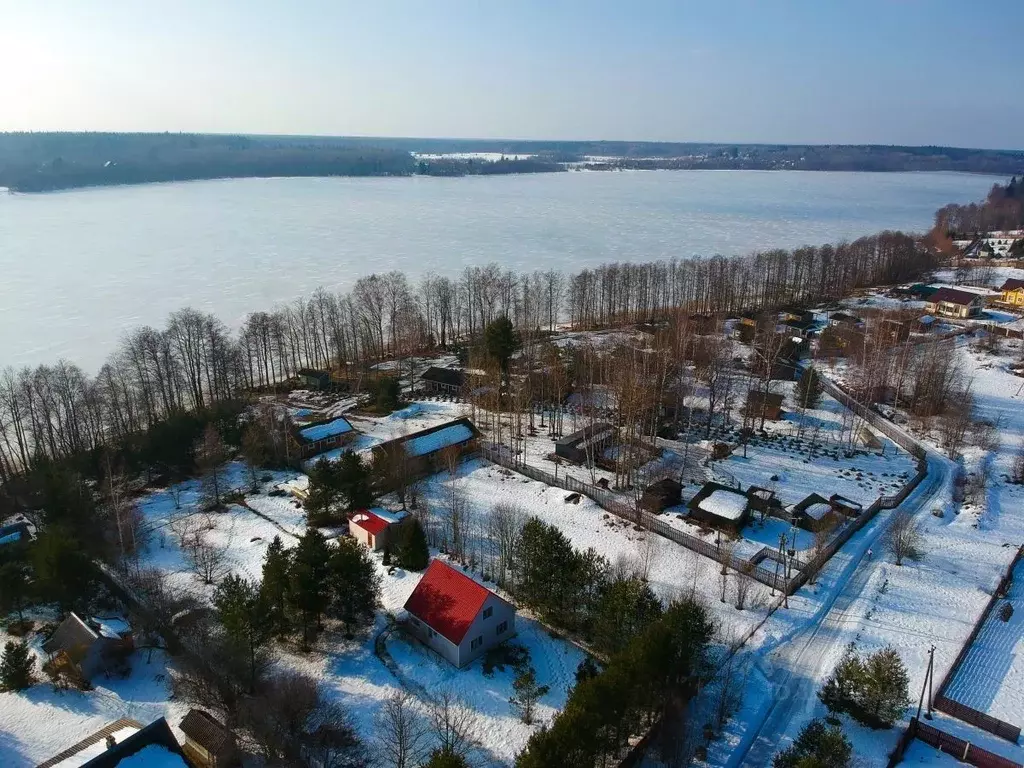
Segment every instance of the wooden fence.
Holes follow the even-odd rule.
[[[1017,565],[1024,555],[1024,546],[1020,547],[967,639],[940,685],[934,700],[935,708],[1014,743],[1018,742],[1021,728],[998,719],[960,703],[946,696],[946,691],[996,604],[1007,589]]]

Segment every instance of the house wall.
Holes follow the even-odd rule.
[[[515,607],[495,595],[491,594],[487,599],[471,625],[458,649],[458,659],[457,666],[463,667],[482,655],[490,648],[503,642],[515,634]],[[496,629],[505,621],[508,625],[506,630],[499,634]],[[482,643],[476,648],[472,648],[473,640],[482,637]],[[492,614],[485,620],[484,615],[490,607]]]
[[[349,531],[350,535],[363,545],[372,549],[371,537],[368,531],[365,530],[350,520],[349,523]]]
[[[459,666],[459,647],[449,641],[443,636],[429,628],[421,619],[410,613],[410,619],[407,625],[408,630],[419,640],[443,657],[447,661],[457,667]]]

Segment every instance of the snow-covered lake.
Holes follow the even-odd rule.
[[[127,330],[138,325],[161,325],[169,313],[186,305],[214,312],[233,327],[248,314],[309,294],[318,286],[343,290],[367,272],[400,269],[415,278],[431,271],[455,276],[464,266],[494,262],[513,270],[558,269],[569,271],[606,262],[745,253],[754,249],[815,244],[891,229],[925,230],[940,205],[980,199],[998,178],[954,173],[849,173],[722,171],[665,171],[657,172],[593,172],[472,178],[331,178],[247,179],[90,189],[38,195],[0,195],[0,367],[30,365],[65,357],[95,371]]]

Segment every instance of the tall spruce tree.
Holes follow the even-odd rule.
[[[94,567],[88,555],[82,548],[81,542],[67,529],[61,526],[52,526],[45,529],[32,545],[31,556],[36,588],[41,599],[58,605],[61,615],[65,615],[88,596],[94,577]]]
[[[801,731],[796,740],[791,746],[776,756],[773,762],[773,768],[849,768],[852,758],[852,746],[840,726],[828,726],[822,721],[816,719],[807,724]]]
[[[346,636],[351,638],[356,631],[372,624],[380,596],[381,579],[365,548],[351,538],[341,538],[330,560],[330,575],[331,597],[329,614],[343,623]]]
[[[422,571],[429,565],[429,550],[426,535],[421,524],[417,518],[411,518],[402,528],[396,552],[397,563],[403,568],[414,571]]]
[[[595,646],[610,655],[622,650],[652,622],[661,616],[662,610],[661,603],[646,582],[638,578],[617,578],[606,584],[597,603],[593,620],[592,635]]]
[[[7,691],[18,691],[26,689],[32,685],[34,678],[33,672],[35,661],[25,641],[10,641],[5,644],[3,653],[0,657],[0,690]]]
[[[6,613],[12,610],[18,612],[19,623],[24,623],[23,610],[29,594],[28,566],[19,560],[11,560],[0,565],[0,612]]]
[[[296,613],[302,630],[303,644],[307,647],[316,637],[322,627],[322,618],[330,602],[331,593],[329,585],[331,552],[324,536],[318,529],[310,527],[300,539],[298,545],[294,548],[289,571],[289,601]]]
[[[532,666],[528,666],[517,674],[513,682],[513,696],[509,698],[510,703],[519,714],[523,722],[529,726],[533,723],[536,705],[539,699],[549,692],[550,686],[538,684],[535,670]]]
[[[799,407],[807,409],[815,409],[819,405],[823,390],[819,375],[813,366],[808,366],[803,371],[797,382],[795,389],[795,398]]]
[[[338,464],[338,480],[341,493],[345,501],[346,508],[351,511],[368,507],[373,503],[373,495],[371,487],[371,471],[359,455],[353,451],[346,451],[342,456]]]
[[[345,502],[345,498],[339,464],[322,457],[309,470],[308,493],[303,505],[307,516],[308,525],[327,525],[338,519]]]
[[[291,562],[291,551],[285,549],[280,536],[275,536],[267,550],[262,571],[261,594],[268,611],[267,620],[273,632],[280,637],[289,633],[292,629],[289,612],[289,592],[290,588],[289,573]]]
[[[241,661],[245,668],[246,683],[250,693],[254,692],[262,669],[266,662],[266,651],[273,635],[273,627],[269,619],[268,605],[261,594],[260,585],[230,573],[217,587],[213,599],[219,620],[224,630],[232,657]]]

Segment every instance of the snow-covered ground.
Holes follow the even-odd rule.
[[[39,670],[46,656],[41,649],[42,638],[34,636],[29,640],[37,660],[36,673],[43,680],[23,692],[0,692],[0,766],[7,768],[27,768],[54,756],[114,721],[123,718],[133,719],[145,725],[163,715],[175,729],[188,710],[188,704],[169,700],[168,659],[162,651],[137,650],[130,657],[131,673],[125,678],[95,678],[93,690],[83,692],[72,690],[58,692]],[[12,638],[0,630],[0,647]]]
[[[1000,448],[992,453],[973,448],[966,451],[965,464],[969,472],[987,471],[987,487],[974,505],[955,503],[952,494],[953,464],[937,454],[930,461],[931,473],[940,483],[933,493],[930,479],[907,502],[906,507],[914,512],[924,531],[923,558],[897,567],[873,533],[886,524],[889,513],[883,513],[839,552],[827,566],[817,587],[801,589],[790,601],[790,613],[804,613],[793,635],[783,645],[762,641],[756,657],[759,674],[753,674],[747,687],[745,708],[712,753],[711,765],[764,765],[776,751],[786,747],[809,719],[826,714],[815,693],[851,641],[863,653],[894,645],[909,670],[911,696],[917,696],[924,678],[930,645],[935,644],[935,681],[943,680],[1024,536],[1024,490],[1003,479],[1024,440],[1024,412],[1019,394],[1021,379],[1008,372],[1009,357],[991,357],[961,344],[956,349],[975,376],[973,388],[978,415],[999,423]],[[1018,666],[1006,636],[995,657],[982,651],[982,672],[998,667],[1003,679],[998,687],[982,679],[971,681],[972,694],[989,700],[994,712],[1024,713]],[[883,766],[901,730],[872,731],[844,718],[844,725],[864,766]],[[1023,748],[1002,742],[1003,754],[1021,763]],[[871,559],[848,560],[869,547],[875,552]],[[943,730],[961,726],[951,718],[944,718]],[[980,732],[964,737],[977,742],[989,735]]]

